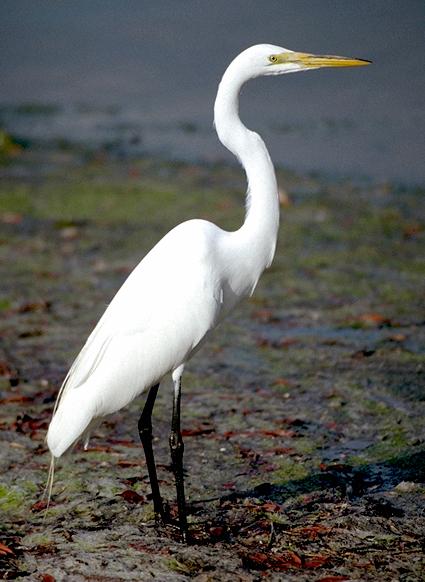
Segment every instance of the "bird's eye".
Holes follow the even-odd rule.
[[[269,57],[269,61],[274,64],[278,62],[278,60],[276,55],[272,55],[270,56]]]

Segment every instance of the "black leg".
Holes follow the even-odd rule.
[[[180,425],[181,382],[181,375],[174,379],[174,389],[173,410],[171,430],[169,440],[172,463],[172,467],[175,479],[179,519],[179,524],[183,541],[187,542],[187,525],[186,506],[184,489],[183,458],[184,446],[181,434]]]
[[[143,410],[138,422],[139,436],[143,446],[151,487],[155,516],[156,520],[164,521],[164,511],[162,499],[160,493],[154,457],[152,445],[152,423],[151,416],[158,390],[159,384],[150,388]]]

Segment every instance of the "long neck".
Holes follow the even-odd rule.
[[[246,214],[243,226],[237,231],[237,235],[259,262],[258,267],[261,271],[271,263],[275,251],[279,222],[279,212],[278,189],[273,165],[266,147],[259,135],[247,129],[240,120],[238,112],[239,96],[240,90],[246,79],[233,62],[226,71],[219,86],[214,108],[215,126],[220,140],[239,160],[243,166],[247,176],[248,186],[247,195]]]

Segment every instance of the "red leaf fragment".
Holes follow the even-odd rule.
[[[139,495],[136,491],[130,490],[126,490],[119,494],[123,499],[129,503],[137,504],[146,502],[146,498],[143,496]]]
[[[227,482],[222,485],[223,488],[229,490],[235,490],[236,488],[236,483],[234,482]]]
[[[0,543],[0,555],[5,555],[9,554],[14,555],[14,552],[6,545],[2,543]]]
[[[44,582],[56,582],[56,578],[52,575],[47,573],[43,573],[42,575],[41,573],[41,581]]]
[[[378,313],[368,313],[360,315],[359,319],[360,322],[368,326],[374,327],[385,326],[391,326],[391,321],[389,318],[382,315]]]
[[[302,567],[302,559],[294,552],[288,551],[282,554],[268,554],[261,552],[244,553],[241,557],[244,567],[259,570],[280,570],[280,571],[292,569],[298,569]]]
[[[292,438],[296,435],[295,431],[291,430],[281,429],[267,429],[258,431],[261,434],[265,436],[278,437],[287,437]]]
[[[209,434],[215,431],[214,427],[210,425],[201,425],[192,429],[182,429],[181,432],[182,437],[201,436],[199,435]]]
[[[323,565],[327,564],[330,560],[330,558],[326,556],[316,555],[318,556],[312,556],[305,560],[304,564],[303,564],[305,568],[313,569],[322,567]]]
[[[16,395],[11,396],[0,400],[0,404],[14,403],[18,403],[29,402],[33,401],[33,398],[26,396],[16,394]]]
[[[48,428],[48,421],[43,419],[36,419],[26,414],[18,415],[15,422],[11,426],[16,432],[24,434],[29,434],[31,438],[35,437],[38,430],[44,430]]]
[[[272,385],[277,386],[290,387],[294,386],[294,383],[291,381],[287,379],[282,377],[277,377],[272,383]]]
[[[33,312],[46,312],[50,311],[52,304],[50,301],[44,300],[37,301],[24,303],[17,308],[17,313],[23,314]]]
[[[221,538],[222,538],[225,532],[225,528],[221,526],[213,526],[209,528],[209,533],[211,537],[216,539]]]
[[[40,500],[32,505],[31,507],[31,511],[35,512],[39,512],[44,510],[46,509],[48,505],[46,500]],[[56,504],[52,501],[50,501],[49,505],[52,506]]]
[[[261,507],[264,511],[271,512],[280,512],[281,508],[281,506],[275,503],[271,502],[265,502]]]
[[[329,575],[331,576],[326,576],[322,578],[321,578],[316,582],[343,582],[349,580],[350,578],[346,576],[340,575]]]
[[[119,459],[117,462],[118,466],[125,468],[128,467],[140,466],[140,461],[133,461],[125,459]]]

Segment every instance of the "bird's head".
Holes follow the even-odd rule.
[[[370,64],[370,61],[355,58],[329,55],[317,55],[293,51],[278,46],[266,44],[260,44],[251,47],[242,52],[235,60],[241,65],[246,67],[246,72],[250,77],[254,77],[268,75],[279,75],[294,72],[325,67],[342,67],[361,66]]]

